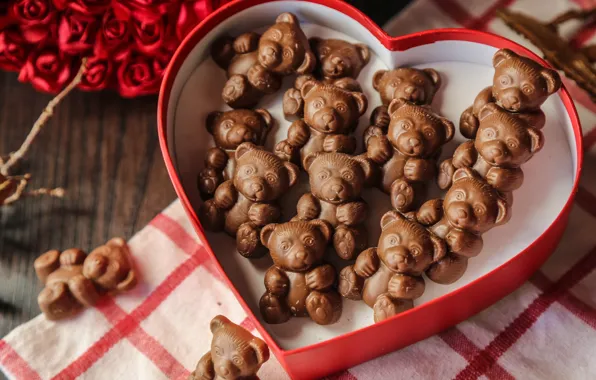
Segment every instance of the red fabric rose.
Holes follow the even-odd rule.
[[[18,22],[21,28],[24,37],[29,43],[38,44],[45,40],[55,40],[56,32],[56,21],[57,13],[50,0],[18,0],[14,2],[9,10],[9,16]]]
[[[193,28],[213,11],[211,0],[199,0],[197,1],[186,1],[182,3],[178,16],[176,27],[176,34],[179,40],[182,40]]]
[[[129,53],[130,48],[129,46],[131,38],[130,26],[130,22],[117,19],[112,9],[108,9],[108,11],[104,14],[101,26],[96,39],[96,43],[94,47],[94,53],[96,56],[105,58],[110,57],[117,61],[123,60]]]
[[[172,0],[115,0],[113,4],[114,11],[117,17],[122,20],[129,20],[131,17],[146,22],[156,21],[159,18],[164,15],[173,13],[178,5],[178,1]]]
[[[138,51],[150,55],[155,53],[164,45],[171,43],[171,33],[167,33],[166,26],[165,16],[152,21],[142,21],[134,19],[132,20],[133,28],[133,37],[135,42],[135,46]]]
[[[101,14],[105,12],[108,8],[110,6],[111,0],[53,0],[55,7],[60,10],[64,10],[68,8],[80,13],[87,14]]]
[[[102,90],[110,86],[111,82],[113,67],[112,61],[108,59],[97,57],[92,57],[87,60],[86,69],[83,75],[81,82],[78,87],[84,90]]]
[[[34,88],[40,91],[53,93],[57,92],[67,84],[72,78],[73,72],[72,68],[73,64],[73,58],[60,52],[54,47],[46,47],[34,50],[30,53],[24,65],[21,69],[18,79],[22,82],[30,82]]]
[[[7,29],[0,32],[0,69],[11,71],[19,71],[27,57],[30,47],[24,40],[19,30],[15,28]]]
[[[161,76],[163,73],[162,64],[155,64],[156,58],[153,58],[138,54],[131,54],[126,60],[122,62],[117,72],[118,88],[120,95],[124,97],[132,97],[157,93],[161,80]]]
[[[99,23],[96,17],[92,15],[87,15],[70,11],[66,11],[60,22],[58,33],[58,43],[59,47],[62,51],[72,55],[85,55],[90,52],[94,45]]]

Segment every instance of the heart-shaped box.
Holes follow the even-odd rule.
[[[544,130],[547,146],[523,168],[526,174],[524,185],[516,192],[512,220],[486,234],[482,255],[472,260],[464,277],[448,287],[427,282],[427,290],[413,309],[374,325],[371,310],[361,302],[345,301],[341,321],[331,326],[320,326],[305,318],[295,318],[283,325],[266,325],[258,312],[258,299],[264,291],[263,276],[271,262],[269,258],[250,261],[235,252],[235,241],[229,236],[204,232],[195,213],[201,202],[196,184],[197,176],[203,165],[204,154],[212,142],[203,122],[208,112],[227,108],[221,100],[221,91],[226,75],[209,57],[209,48],[214,39],[225,33],[235,35],[251,30],[259,30],[273,23],[278,13],[289,12],[296,14],[308,36],[342,38],[367,44],[373,53],[370,64],[360,74],[359,80],[369,100],[369,110],[361,119],[356,136],[366,127],[369,113],[380,103],[379,95],[372,89],[371,80],[374,70],[404,65],[435,68],[442,74],[443,83],[433,102],[433,108],[456,123],[462,111],[473,102],[475,95],[492,81],[492,57],[497,48],[508,48],[546,64],[530,51],[504,38],[486,33],[463,29],[432,30],[399,37],[390,37],[361,12],[340,0],[280,1],[246,0],[230,3],[207,18],[189,34],[178,49],[166,71],[159,98],[158,121],[160,144],[172,182],[199,236],[244,309],[257,323],[257,328],[292,378],[303,379],[320,377],[349,367],[424,339],[473,315],[519,287],[552,253],[563,233],[578,184],[582,163],[581,129],[575,109],[567,91],[563,89],[542,105],[548,119]],[[270,148],[285,136],[289,122],[284,120],[280,105],[281,93],[291,85],[292,79],[286,78],[283,89],[261,101],[260,107],[268,109],[279,124],[270,134],[266,146]],[[379,232],[378,221],[383,212],[389,209],[389,199],[375,189],[363,196],[374,208],[368,224],[372,242],[376,242]],[[283,201],[286,219],[292,216],[298,196],[309,189],[299,187]],[[463,138],[460,134],[444,152],[450,153]]]

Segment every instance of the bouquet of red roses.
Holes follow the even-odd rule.
[[[165,69],[175,49],[190,30],[214,10],[229,1],[223,0],[21,0],[0,0],[0,69],[19,72],[19,81],[28,82],[39,91],[55,93],[69,83],[75,75],[83,57],[87,57],[86,69],[78,88],[91,91],[114,88],[125,98],[157,93]]]

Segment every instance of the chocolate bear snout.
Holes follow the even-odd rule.
[[[227,138],[229,142],[235,145],[238,145],[244,142],[250,142],[257,143],[256,138],[256,134],[248,127],[242,124],[235,124],[229,131],[227,134]]]
[[[386,249],[385,260],[386,264],[392,269],[397,271],[404,272],[411,268],[414,262],[414,260],[409,251],[406,247],[401,245],[397,245]]]
[[[520,111],[521,107],[521,99],[522,95],[520,91],[517,87],[511,87],[501,91],[500,98],[500,103],[505,109],[509,111],[516,112]]]
[[[488,141],[483,144],[481,153],[485,160],[491,164],[500,165],[507,163],[509,155],[508,149],[505,143],[498,140]]]
[[[350,200],[352,196],[352,188],[349,183],[340,178],[330,177],[321,187],[323,198],[327,201],[331,203],[341,203]]]
[[[83,273],[90,278],[97,278],[101,277],[105,273],[106,273],[109,261],[105,256],[101,255],[96,255],[90,259],[85,261],[83,269]],[[115,261],[114,264],[118,264]]]
[[[408,84],[404,86],[398,86],[395,90],[393,95],[393,99],[397,99],[401,98],[415,103],[424,102],[425,96],[424,89],[421,87],[417,87],[411,84]]]
[[[261,45],[259,48],[259,60],[262,65],[267,68],[271,69],[277,66],[281,61],[281,55],[282,47],[278,44],[272,41],[261,41]]]
[[[339,129],[341,125],[340,121],[340,117],[335,109],[331,107],[325,107],[318,111],[314,115],[314,119],[315,125],[319,130],[327,132],[335,132]]]
[[[327,77],[334,78],[338,78],[343,77],[348,75],[347,70],[349,66],[340,56],[332,56],[332,57],[324,61],[322,67],[323,74]]]
[[[418,156],[423,155],[425,148],[424,138],[423,134],[416,130],[411,130],[400,134],[398,138],[398,148],[402,153],[407,155]]]
[[[476,221],[474,213],[470,205],[466,202],[452,202],[447,209],[447,216],[451,224],[459,228],[466,229],[472,229],[475,225]]]

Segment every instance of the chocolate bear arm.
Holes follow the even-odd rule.
[[[306,193],[302,195],[297,204],[297,216],[299,220],[310,220],[318,218],[321,212],[321,208],[319,200],[311,193]]]
[[[375,108],[371,114],[370,119],[371,124],[379,127],[385,130],[388,128],[390,121],[390,117],[388,112],[388,108],[386,105],[382,105]]]
[[[405,178],[411,181],[428,181],[434,178],[436,174],[436,169],[434,161],[429,159],[417,158],[411,157],[413,158],[408,158],[404,166],[404,174]]]
[[[367,149],[366,156],[375,163],[379,165],[383,165],[392,157],[393,153],[393,149],[389,140],[387,137],[388,136],[375,134],[369,137],[366,141],[367,145]],[[368,127],[376,130],[381,128],[375,127]]]
[[[420,276],[413,276],[395,273],[390,279],[388,285],[388,291],[390,296],[400,299],[415,299],[421,297],[425,290],[425,284],[424,279]]]
[[[380,261],[378,256],[376,247],[372,247],[367,249],[359,254],[354,265],[354,270],[357,275],[363,278],[368,278],[372,276],[378,270],[380,265]]]
[[[356,201],[342,204],[337,207],[336,212],[336,217],[339,222],[349,226],[354,226],[363,223],[366,219],[368,212],[368,205],[363,201]]]
[[[463,276],[467,268],[468,258],[454,254],[450,254],[445,257],[436,263],[432,264],[426,272],[427,277],[432,281],[436,283],[445,285],[452,284]]]
[[[246,75],[249,82],[254,88],[263,93],[268,94],[272,94],[276,92],[280,89],[282,84],[282,80],[280,76],[274,73],[269,71],[265,68],[259,64],[254,64],[248,71]]]
[[[280,206],[275,204],[253,203],[250,207],[248,211],[248,217],[255,225],[260,226],[264,226],[267,224],[275,222],[279,220],[281,216],[281,211]]]
[[[287,138],[288,143],[294,147],[300,148],[305,145],[308,141],[310,137],[310,129],[304,120],[300,119],[293,122],[290,126],[288,130],[288,140]]]
[[[82,305],[87,306],[91,306],[95,304],[100,295],[94,285],[92,281],[88,279],[81,274],[73,277],[68,281],[68,287],[71,293],[75,299],[79,301]]]
[[[211,167],[218,170],[222,170],[226,167],[228,159],[228,154],[222,149],[218,147],[211,147],[207,152],[205,159],[205,167]]]
[[[250,32],[239,35],[234,41],[233,46],[234,51],[238,54],[243,54],[257,50],[260,37],[260,35],[254,32]]]
[[[302,117],[304,110],[304,100],[299,90],[294,88],[290,88],[284,93],[282,101],[282,106],[284,117],[288,120],[297,117]]]
[[[489,184],[496,189],[502,192],[509,192],[519,189],[523,183],[524,177],[523,172],[521,168],[509,168],[491,167],[488,171],[486,175],[486,179]]]
[[[472,167],[476,162],[478,158],[478,153],[474,145],[474,140],[469,140],[459,145],[456,149],[453,155],[451,163],[457,169],[468,167]]]
[[[334,134],[332,135],[330,134],[325,136],[323,143],[323,148],[325,152],[332,152],[352,154],[355,152],[357,144],[356,138],[352,135]]]
[[[59,260],[60,252],[57,250],[51,250],[46,252],[37,258],[34,262],[34,268],[37,276],[40,281],[45,285],[48,275],[50,274],[59,268],[60,265]]]
[[[213,198],[216,206],[221,209],[226,210],[232,208],[237,201],[238,195],[237,191],[234,186],[232,180],[227,180],[220,185],[216,190]]]
[[[80,249],[76,248],[71,248],[64,251],[60,254],[59,261],[61,266],[76,265],[82,265],[85,260],[86,256],[85,252]]]
[[[214,366],[210,352],[208,352],[200,359],[194,371],[189,376],[188,380],[214,380],[216,376],[214,369]]]
[[[236,54],[234,50],[234,38],[226,35],[219,38],[212,44],[211,49],[211,57],[221,69],[227,70],[232,60]]]
[[[285,296],[289,292],[290,284],[289,280],[287,276],[282,270],[275,266],[271,266],[268,270],[265,275],[264,282],[266,290],[270,293],[279,296]]]
[[[479,116],[478,115],[480,111],[486,104],[495,102],[492,93],[492,86],[488,86],[479,92],[474,101],[472,111],[475,116]]]
[[[541,109],[536,110],[523,112],[515,114],[518,118],[523,120],[527,123],[534,128],[539,129],[539,130],[543,128],[546,122],[546,117],[544,113]]]
[[[54,282],[45,287],[38,296],[38,302],[40,309],[44,314],[48,320],[58,320],[67,318],[81,311],[82,305],[72,294],[69,289],[67,283],[63,282]]]
[[[325,290],[331,287],[335,281],[336,275],[334,267],[328,264],[323,265],[319,266],[306,273],[305,278],[307,286],[312,290],[318,290],[320,291]]]
[[[444,214],[443,207],[443,200],[439,198],[437,199],[432,199],[425,202],[419,209],[416,213],[416,221],[421,224],[427,226],[433,225],[440,221]]]
[[[446,235],[445,240],[448,246],[450,252],[466,257],[475,257],[481,252],[483,245],[483,241],[482,237],[463,230],[453,229]]]

